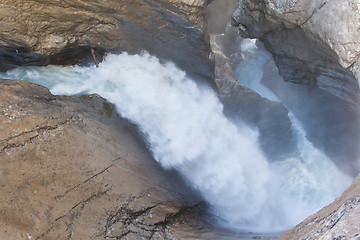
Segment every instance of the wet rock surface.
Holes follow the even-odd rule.
[[[212,78],[211,73],[211,68],[206,60],[209,50],[206,43],[206,39],[203,34],[206,28],[204,21],[206,2],[202,0],[196,1],[174,0],[170,2],[165,0],[154,0],[146,1],[140,0],[98,1],[12,1],[5,0],[0,3],[0,61],[1,59],[0,70],[4,71],[19,65],[73,64],[93,62],[89,49],[94,47],[97,59],[101,60],[105,51],[114,52],[128,51],[130,54],[145,50],[165,60],[171,60],[193,77],[208,81]]]
[[[292,156],[296,151],[296,143],[293,135],[291,123],[288,116],[288,110],[279,103],[270,101],[262,97],[250,89],[240,84],[234,76],[229,60],[226,56],[216,53],[215,56],[215,82],[218,89],[220,99],[224,105],[224,112],[235,122],[239,122],[240,118],[249,125],[257,128],[259,132],[259,142],[268,159],[275,161],[278,160],[282,160]]]
[[[274,93],[286,106],[302,124],[303,127],[306,132],[306,136],[317,148],[325,153],[336,165],[340,169],[349,175],[355,177],[358,173],[360,167],[359,163],[360,155],[360,149],[357,147],[360,140],[360,118],[358,112],[353,109],[345,100],[340,99],[326,91],[322,89],[297,84],[287,83],[280,77],[279,77],[274,63],[268,63],[265,68],[264,75],[267,76],[264,80],[264,85],[271,89]]]
[[[215,75],[214,80],[219,97],[224,106],[224,113],[234,122],[238,124],[243,124],[243,122],[255,128],[259,131],[259,139],[260,145],[267,158],[274,161],[281,160],[291,156],[296,152],[296,146],[294,136],[293,136],[291,123],[288,116],[288,110],[280,104],[266,99],[247,87],[240,84],[234,75],[233,69],[237,66],[232,62],[239,61],[240,57],[233,55],[240,55],[239,43],[233,41],[237,38],[238,34],[230,24],[231,14],[236,8],[236,0],[219,0],[211,3],[208,7],[207,17],[209,26],[208,26],[210,37],[210,43],[212,50],[212,56],[215,63],[214,73]]]
[[[255,37],[263,41],[267,49],[272,53],[281,75],[286,81],[317,86],[351,103],[355,109],[359,100],[359,79],[354,78],[358,75],[356,64],[360,55],[359,48],[359,22],[360,14],[358,10],[360,6],[356,1],[351,0],[342,2],[327,0],[310,1],[306,0],[298,1],[280,1],[276,0],[266,1],[241,0],[232,20],[233,24],[239,27],[241,34],[246,37]]]
[[[134,135],[134,129],[128,122],[109,110],[110,105],[96,95],[84,96],[78,98],[54,97],[47,89],[27,82],[0,79],[0,235],[1,239],[127,239],[172,239],[167,224],[174,221],[183,207],[195,205],[199,201],[174,173],[164,172],[152,158],[140,139]]]

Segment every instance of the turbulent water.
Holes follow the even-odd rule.
[[[235,67],[234,73],[239,82],[244,85],[258,93],[262,96],[270,100],[275,101],[279,101],[277,97],[266,87],[261,84],[261,79],[262,81],[264,73],[263,71],[265,64],[271,61],[271,56],[268,52],[259,50],[256,44],[257,39],[244,39],[240,45],[240,50],[243,58],[241,62]]]
[[[2,78],[21,79],[33,82],[48,87],[53,94],[63,95],[98,94],[114,104],[121,115],[139,126],[156,160],[165,168],[178,170],[192,186],[199,191],[212,208],[213,213],[219,218],[219,224],[244,231],[271,232],[282,231],[294,225],[338,196],[349,184],[351,179],[339,171],[325,155],[313,147],[306,139],[300,125],[292,118],[298,137],[299,156],[295,158],[269,163],[262,153],[257,141],[257,131],[244,126],[236,126],[225,117],[222,111],[222,106],[217,97],[210,89],[198,85],[172,63],[161,63],[157,58],[145,53],[138,55],[129,55],[124,53],[119,55],[109,55],[99,68],[91,67],[26,67],[15,69],[1,76]],[[257,71],[256,76],[261,72],[261,63],[253,63],[258,67],[238,67],[241,76],[250,78],[252,71]]]

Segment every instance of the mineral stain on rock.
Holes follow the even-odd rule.
[[[111,104],[105,101],[103,103],[103,112],[110,118],[111,118],[114,110],[114,105]]]

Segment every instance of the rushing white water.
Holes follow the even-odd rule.
[[[332,201],[351,182],[350,178],[338,170],[337,168],[326,155],[314,147],[306,138],[305,132],[300,123],[290,111],[289,116],[297,137],[299,156],[282,161],[272,163],[270,167],[273,174],[272,184],[276,184],[270,187],[276,189],[274,192],[281,192],[282,194],[277,200],[276,205],[281,205],[281,207],[273,207],[272,210],[276,210],[277,214],[283,213],[287,222],[291,223],[299,221],[307,215],[319,209]],[[279,100],[272,91],[262,84],[264,66],[269,62],[273,61],[270,54],[256,45],[257,40],[251,39],[245,39],[241,42],[240,49],[243,60],[236,66],[234,73],[239,82],[244,85],[270,100],[279,102]],[[275,178],[279,178],[278,182]]]
[[[261,81],[263,77],[263,71],[265,64],[271,61],[271,54],[265,51],[261,51],[256,45],[256,39],[244,39],[240,45],[241,54],[243,59],[236,67],[234,71],[235,76],[241,83],[254,91],[259,93],[262,96],[270,100],[275,101],[279,101],[275,95],[266,87],[261,84]]]
[[[54,94],[75,95],[97,93],[115,105],[118,112],[139,126],[144,135],[155,158],[164,168],[173,168],[179,171],[195,189],[199,191],[212,207],[215,214],[225,221],[227,226],[248,231],[269,232],[281,231],[296,224],[308,215],[331,201],[342,192],[350,182],[350,178],[344,175],[321,153],[314,148],[303,136],[303,132],[298,127],[300,157],[269,164],[262,154],[257,142],[257,132],[244,126],[236,127],[222,114],[222,106],[214,93],[209,89],[198,86],[173,64],[169,63],[163,64],[156,58],[146,53],[139,55],[129,55],[124,53],[119,55],[109,55],[99,68],[91,67],[25,67],[12,70],[0,77],[14,79],[22,79],[46,86]]]

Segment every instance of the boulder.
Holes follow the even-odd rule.
[[[98,239],[128,237],[125,239],[157,239],[170,238],[171,234],[166,226],[170,221],[174,222],[184,206],[191,206],[197,203],[196,195],[184,185],[176,173],[165,172],[153,159],[141,139],[137,135],[134,127],[115,113],[112,105],[96,95],[92,95],[75,98],[54,96],[45,88],[26,82],[10,80],[0,80],[0,227],[0,239]]]

